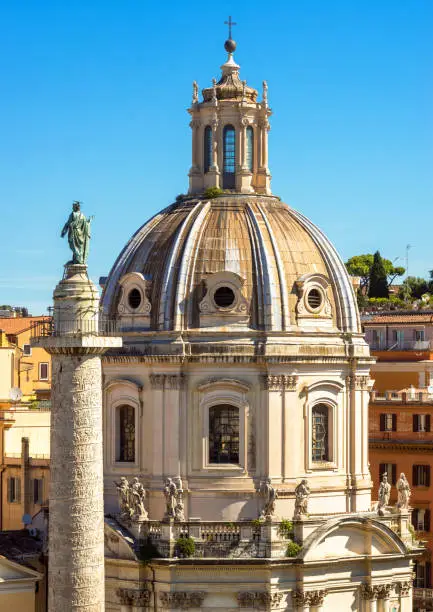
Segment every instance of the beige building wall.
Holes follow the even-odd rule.
[[[36,571],[9,560],[4,557],[0,556],[0,611],[27,612],[36,612],[36,583],[42,579],[43,575]]]

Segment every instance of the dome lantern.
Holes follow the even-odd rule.
[[[263,82],[263,101],[257,102],[258,91],[241,80],[239,74],[240,66],[235,62],[233,54],[236,49],[236,44],[231,35],[231,26],[236,24],[229,19],[229,37],[225,42],[224,47],[228,54],[227,60],[221,67],[222,74],[218,82],[213,78],[212,86],[202,90],[203,101],[199,102],[198,85],[194,80],[192,104],[188,110],[192,119],[190,125],[192,129],[192,164],[189,174],[189,194],[199,194],[211,186],[239,193],[255,193],[271,195],[270,182],[271,177],[268,166],[268,139],[269,123],[268,118],[271,114],[267,100],[267,84]]]

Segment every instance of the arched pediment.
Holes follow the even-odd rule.
[[[306,539],[301,555],[304,561],[309,561],[365,556],[377,556],[406,554],[406,548],[400,537],[385,524],[369,517],[349,517],[329,520]]]
[[[128,388],[136,392],[141,391],[142,387],[134,381],[128,378],[115,378],[117,379],[112,379],[107,382],[104,388],[105,391],[112,391],[114,388],[123,387],[126,389]]]
[[[126,560],[139,561],[135,551],[135,541],[131,534],[111,519],[106,518],[104,525],[104,543],[105,557]]]

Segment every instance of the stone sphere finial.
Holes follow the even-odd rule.
[[[234,52],[236,49],[236,42],[232,39],[230,38],[225,41],[224,46],[225,50],[229,53],[234,53]]]

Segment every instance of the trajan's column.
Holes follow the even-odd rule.
[[[102,612],[104,608],[104,542],[101,356],[108,348],[121,346],[121,338],[111,337],[105,323],[102,333],[99,317],[99,292],[88,277],[86,264],[90,235],[90,220],[81,213],[79,203],[75,202],[70,216],[62,232],[62,236],[67,233],[73,259],[65,265],[64,277],[54,290],[54,314],[52,322],[34,331],[33,346],[43,346],[52,356],[51,468],[51,480],[49,498],[49,587],[48,612]]]

